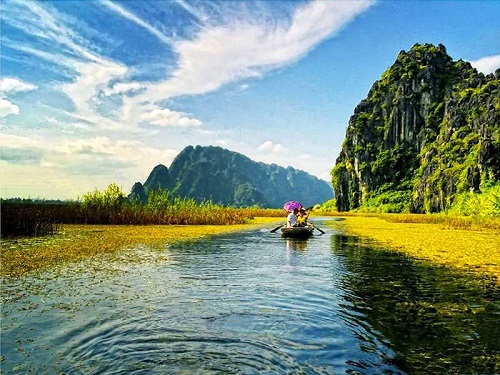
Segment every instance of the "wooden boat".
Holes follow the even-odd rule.
[[[314,226],[310,225],[310,226],[301,227],[281,228],[282,237],[291,238],[302,238],[302,239],[311,237],[313,234]]]

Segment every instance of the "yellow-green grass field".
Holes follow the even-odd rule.
[[[486,228],[478,225],[472,221],[473,225],[463,225],[469,219],[451,218],[444,220],[438,220],[430,215],[413,215],[382,214],[369,216],[357,215],[348,215],[344,217],[345,220],[333,222],[335,227],[349,234],[371,238],[384,247],[407,254],[412,257],[437,264],[469,271],[480,274],[493,276],[498,284],[500,280],[500,231],[494,220],[490,220]]]
[[[62,230],[57,235],[32,238],[27,238],[12,240],[2,240],[1,253],[1,277],[16,277],[30,271],[41,269],[48,266],[67,262],[80,260],[100,254],[113,252],[128,246],[143,244],[151,246],[160,245],[186,240],[192,240],[219,234],[250,229],[257,227],[274,227],[278,225],[280,219],[275,217],[257,217],[246,224],[226,225],[151,225],[147,226],[131,225],[64,225]]]

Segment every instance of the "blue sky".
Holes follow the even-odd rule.
[[[94,188],[103,189],[111,182],[117,182],[127,193],[135,181],[144,182],[152,168],[159,163],[169,166],[174,157],[187,145],[215,145],[242,153],[257,161],[295,167],[327,180],[340,150],[348,121],[356,105],[365,98],[371,86],[394,61],[400,50],[408,50],[416,43],[443,43],[452,58],[470,61],[480,72],[489,73],[500,67],[500,1],[370,1],[227,1],[166,0],[162,1],[25,1],[1,0],[0,148],[1,196],[73,199]]]

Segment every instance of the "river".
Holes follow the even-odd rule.
[[[369,241],[337,233],[324,217],[315,221],[327,234],[314,236],[308,240],[286,240],[263,229],[216,236],[212,238],[159,247],[133,246],[113,255],[106,255],[5,281],[2,286],[1,372],[7,374],[363,374],[500,373],[500,289],[494,281],[415,261],[402,255],[379,248]]]

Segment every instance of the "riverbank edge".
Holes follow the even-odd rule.
[[[268,227],[272,228],[278,225],[283,219],[272,217],[257,217],[245,224],[227,225],[91,225],[73,225],[65,224],[62,230],[57,235],[29,238],[23,238],[2,240],[1,249],[1,268],[0,277],[5,278],[15,278],[32,271],[41,270],[52,265],[83,260],[90,257],[105,253],[112,253],[129,246],[137,245],[158,246],[179,242],[199,239],[221,234]]]
[[[332,221],[330,225],[343,233],[371,239],[384,248],[406,254],[415,259],[462,270],[467,272],[471,272],[479,276],[492,277],[496,283],[500,284],[500,233],[495,230],[480,230],[457,229],[438,223],[431,223],[420,220],[413,222],[395,222],[388,214],[374,215],[342,215],[342,221]]]

